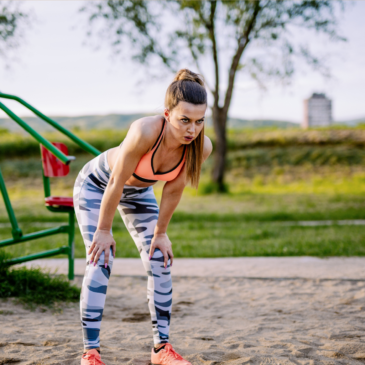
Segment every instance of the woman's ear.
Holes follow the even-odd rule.
[[[164,111],[164,116],[167,121],[170,122],[169,117],[170,117],[170,113],[169,109],[165,108]]]

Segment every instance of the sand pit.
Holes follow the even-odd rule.
[[[312,364],[365,364],[365,280],[338,278],[271,278],[174,276],[173,305],[171,327],[171,342],[178,352],[195,364]],[[64,308],[61,314],[38,310],[32,312],[12,303],[10,299],[0,302],[0,364],[79,364],[82,350],[81,328],[77,303]],[[138,277],[111,276],[101,330],[102,360],[107,364],[135,364],[148,365],[152,343],[152,333],[146,301],[146,278]],[[78,276],[74,282],[81,286],[82,277]]]

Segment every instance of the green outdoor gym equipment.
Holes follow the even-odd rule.
[[[45,202],[47,209],[53,212],[68,214],[68,225],[65,225],[24,235],[18,225],[9,197],[0,168],[0,188],[8,215],[12,228],[12,238],[0,241],[0,248],[7,246],[65,232],[68,236],[68,246],[64,246],[54,249],[30,255],[12,259],[6,262],[10,265],[17,264],[37,259],[54,256],[60,254],[66,254],[68,257],[69,265],[68,276],[69,280],[73,280],[74,276],[74,245],[75,219],[72,198],[60,197],[52,197],[49,176],[63,176],[68,173],[68,169],[63,175],[49,174],[45,163],[52,164],[62,164],[68,166],[75,157],[67,155],[67,147],[60,143],[52,143],[47,140],[38,133],[2,103],[0,101],[0,107],[7,115],[24,129],[41,144],[43,173],[43,180],[45,196]],[[95,156],[101,154],[98,150],[86,142],[82,140],[17,96],[0,93],[0,98],[15,100],[30,110],[43,120],[68,137],[79,146],[88,152]]]

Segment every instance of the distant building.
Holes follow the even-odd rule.
[[[326,97],[324,93],[315,93],[308,99],[304,100],[304,119],[302,125],[303,128],[306,128],[318,126],[330,126],[332,123],[332,101]]]

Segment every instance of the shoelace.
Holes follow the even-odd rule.
[[[90,354],[88,353],[83,355],[83,358],[89,360],[89,361],[93,361],[93,365],[103,364],[105,365],[98,356],[94,354]]]
[[[183,357],[177,353],[175,351],[172,347],[168,347],[168,353],[171,353],[175,358],[179,360],[183,360]]]

